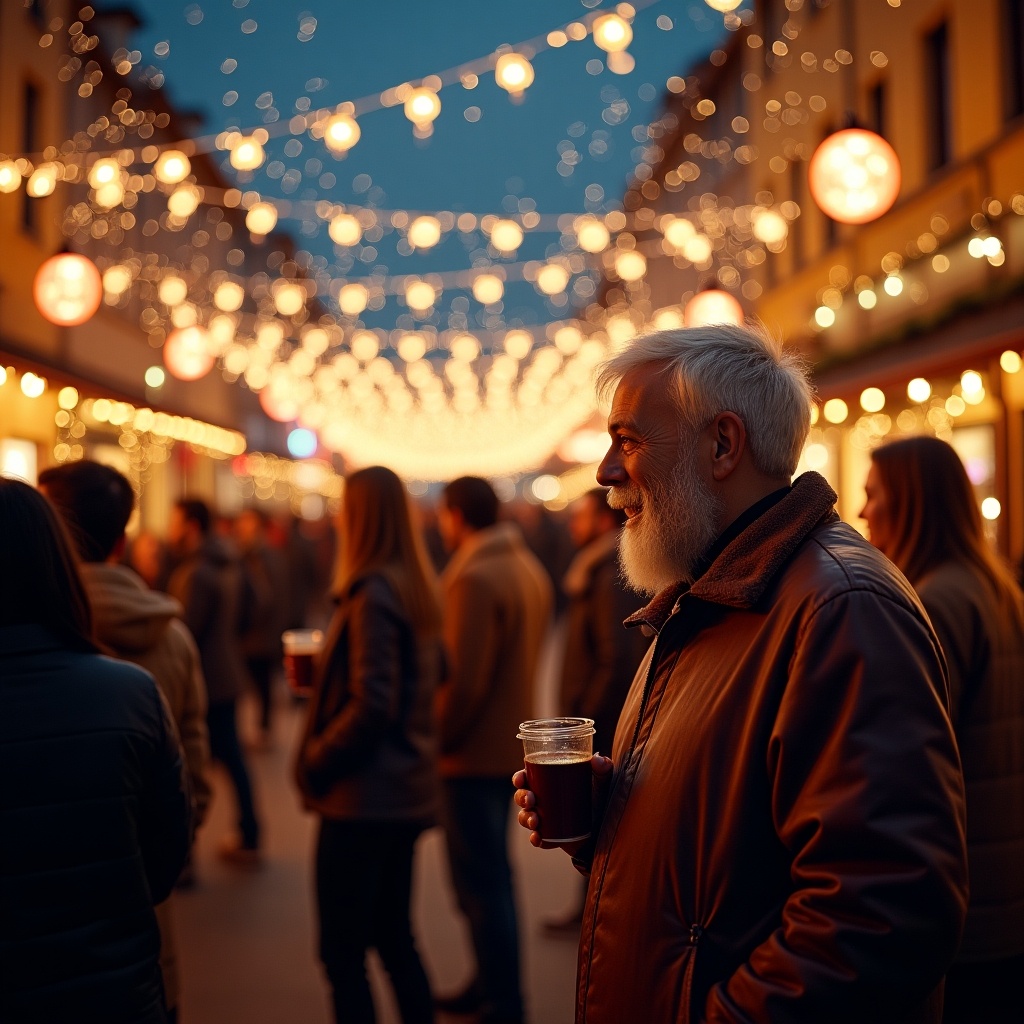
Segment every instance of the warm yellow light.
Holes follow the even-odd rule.
[[[59,408],[66,410],[72,410],[77,406],[79,399],[79,393],[75,387],[67,386],[60,389],[58,393],[57,400]]]
[[[684,258],[696,265],[707,263],[713,256],[713,244],[707,235],[699,233],[684,243],[682,254]]]
[[[696,235],[696,230],[693,224],[687,219],[683,217],[670,217],[663,218],[661,227],[665,240],[668,244],[678,250],[682,250],[685,245]]]
[[[449,347],[452,358],[465,363],[471,362],[478,357],[480,350],[480,344],[474,336],[467,334],[461,334],[452,338]]]
[[[545,474],[537,477],[533,482],[531,486],[531,490],[535,498],[539,501],[543,502],[556,500],[562,493],[562,486],[557,477],[549,474]]]
[[[121,167],[117,160],[112,158],[102,158],[93,163],[88,174],[88,182],[93,189],[98,189],[119,180],[121,175]]]
[[[754,237],[767,245],[776,245],[787,239],[789,226],[785,218],[776,211],[768,209],[755,209],[752,218],[752,230]]]
[[[1011,350],[1007,350],[1002,353],[1000,357],[1000,365],[1004,372],[1011,374],[1019,372],[1022,366],[1022,359],[1018,352]]]
[[[167,201],[168,211],[178,218],[188,218],[197,208],[200,201],[200,194],[196,188],[190,185],[183,185],[169,195]]]
[[[430,249],[440,241],[441,233],[441,225],[439,220],[432,216],[421,216],[414,219],[410,224],[408,230],[408,239],[411,245],[420,249]]]
[[[743,0],[704,0],[710,8],[723,13],[727,13],[736,9]]]
[[[174,306],[184,301],[188,293],[188,285],[183,279],[174,275],[169,275],[161,279],[158,286],[158,297],[165,305]]]
[[[420,280],[414,280],[407,283],[405,287],[405,297],[407,305],[414,310],[423,311],[432,308],[436,300],[436,291],[430,283]]]
[[[177,378],[186,381],[196,380],[208,373],[215,361],[209,350],[206,331],[197,325],[172,331],[166,338],[163,348],[163,355],[165,366]]]
[[[967,370],[961,375],[960,382],[962,391],[965,397],[982,391],[984,387],[982,377],[978,372],[971,370]]]
[[[350,345],[352,355],[362,363],[369,363],[377,357],[379,350],[379,343],[376,335],[370,331],[358,331],[352,337]]]
[[[276,284],[273,294],[275,307],[282,316],[292,316],[300,312],[305,307],[306,295],[305,290],[299,285],[293,282],[283,281]]]
[[[272,204],[267,202],[257,202],[247,210],[245,222],[248,229],[252,234],[259,235],[269,234],[277,226],[278,216],[277,208]]]
[[[872,289],[867,288],[860,291],[857,295],[857,300],[860,306],[865,309],[873,309],[877,304],[877,295]]]
[[[29,178],[26,188],[27,193],[34,198],[41,198],[52,194],[55,189],[58,176],[57,168],[52,164],[44,164],[34,170]]]
[[[556,348],[564,355],[572,355],[579,351],[583,342],[582,332],[578,328],[571,326],[564,326],[555,331],[554,340]]]
[[[102,209],[111,209],[124,201],[125,190],[119,180],[98,186],[93,193],[93,198],[96,205]]]
[[[616,253],[614,263],[616,273],[623,281],[634,282],[643,278],[646,273],[647,263],[643,255],[635,250],[622,250]]]
[[[896,297],[902,293],[904,287],[902,278],[897,273],[886,277],[883,286],[886,293],[892,297]]]
[[[657,311],[653,318],[653,324],[656,330],[671,330],[680,328],[684,326],[684,319],[680,309],[673,307],[668,307]]]
[[[684,324],[687,328],[718,324],[742,325],[745,319],[742,308],[738,301],[729,293],[720,289],[714,288],[698,292],[689,300],[684,309]]]
[[[944,408],[949,415],[954,418],[963,414],[966,410],[966,404],[960,396],[956,395],[951,395],[944,404]]]
[[[520,93],[530,86],[534,80],[534,70],[530,62],[523,55],[516,53],[507,53],[498,58],[495,68],[495,80],[499,86],[514,95]]]
[[[245,290],[239,283],[232,281],[223,281],[214,291],[213,299],[216,306],[224,312],[234,312],[240,308],[245,298]]]
[[[491,242],[501,253],[512,253],[520,246],[523,240],[523,231],[520,225],[512,220],[503,219],[495,221],[491,228],[490,237]]]
[[[339,307],[346,316],[357,316],[366,309],[369,299],[368,289],[363,285],[357,282],[352,282],[341,287],[338,296]]]
[[[254,136],[243,136],[238,139],[231,149],[229,160],[232,167],[238,170],[253,170],[259,168],[265,160],[265,153],[262,143]]]
[[[885,396],[883,391],[876,387],[870,387],[861,392],[860,398],[860,404],[863,410],[869,413],[874,413],[879,412],[885,407]]]
[[[405,363],[414,363],[422,359],[426,351],[426,341],[422,334],[409,332],[402,335],[397,343],[397,350],[400,357]]]
[[[517,329],[509,331],[504,336],[504,349],[513,359],[522,360],[528,356],[533,344],[533,338],[527,331]]]
[[[811,194],[820,209],[833,219],[844,223],[861,224],[877,219],[892,206],[899,194],[901,179],[900,163],[894,150],[881,136],[867,130],[850,128],[834,133],[824,140],[814,152],[808,168],[808,177]]]
[[[822,410],[822,414],[827,422],[837,425],[842,423],[847,419],[849,410],[847,404],[842,399],[834,398],[825,402]]]
[[[166,376],[163,368],[154,365],[149,367],[145,372],[144,377],[145,383],[147,387],[155,389],[162,387],[165,382]]]
[[[133,278],[131,270],[123,265],[115,265],[105,270],[102,276],[103,291],[113,296],[121,295],[130,288]]]
[[[807,446],[804,451],[803,456],[808,469],[816,471],[821,471],[828,464],[829,458],[829,453],[828,449],[824,444],[814,443]]]
[[[34,278],[33,295],[37,309],[49,322],[64,326],[76,326],[88,320],[99,308],[103,294],[102,279],[96,266],[86,257],[76,253],[63,253],[49,258],[39,268]]]
[[[986,520],[991,521],[998,519],[1001,513],[1001,503],[994,497],[986,497],[981,504],[981,514]]]
[[[832,326],[835,322],[836,316],[834,310],[827,306],[822,305],[816,308],[814,315],[815,322],[820,328],[824,329]]]
[[[597,253],[602,251],[609,245],[610,239],[609,230],[603,222],[594,216],[584,216],[577,218],[574,227],[580,248],[588,252]]]
[[[597,46],[609,53],[623,50],[628,47],[633,37],[633,30],[627,21],[617,14],[609,13],[595,18],[592,28],[594,41]]]
[[[161,153],[154,165],[154,175],[161,182],[167,184],[177,184],[186,178],[191,170],[190,161],[185,154],[177,150],[168,150]]]
[[[329,224],[329,235],[336,244],[343,246],[352,246],[358,243],[362,236],[362,226],[359,220],[353,215],[341,212],[334,215]]]
[[[327,120],[324,126],[324,140],[329,150],[335,153],[343,153],[354,147],[361,137],[361,130],[355,118],[345,113],[336,113]]]
[[[11,160],[4,160],[0,162],[0,193],[9,193],[15,191],[19,186],[22,180],[22,176],[15,162]]]
[[[556,295],[565,291],[571,276],[567,267],[559,263],[549,263],[540,268],[537,274],[536,283],[540,291],[547,295]]]
[[[932,391],[931,385],[926,379],[918,377],[911,380],[907,387],[907,394],[909,399],[913,402],[918,403],[922,403],[928,400],[931,395]]]
[[[494,274],[483,273],[475,276],[472,282],[472,292],[475,299],[486,306],[500,301],[504,292],[504,285],[502,279]]]
[[[20,383],[20,388],[25,396],[31,398],[38,398],[46,391],[46,383],[45,379],[31,372],[27,372],[22,375]]]
[[[431,124],[439,114],[441,109],[441,102],[436,92],[425,87],[419,87],[411,91],[405,100],[404,107],[405,116],[416,125],[421,128]]]

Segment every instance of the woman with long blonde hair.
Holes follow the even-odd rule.
[[[413,521],[404,485],[390,469],[371,466],[348,477],[339,521],[340,547],[335,590],[337,606],[320,659],[297,765],[297,779],[306,806],[322,818],[315,862],[321,957],[332,990],[336,1020],[360,1024],[376,1020],[365,968],[366,949],[376,948],[390,976],[404,1024],[433,1021],[432,995],[411,932],[409,913],[415,838],[434,821],[437,794],[436,749],[431,702],[441,673],[440,612],[435,580]]]
[[[1019,1004],[1019,978],[1024,972],[1024,604],[1014,578],[987,541],[973,487],[955,450],[935,437],[913,437],[875,449],[866,484],[867,501],[861,514],[867,521],[871,541],[900,568],[917,591],[933,623],[945,653],[949,671],[951,716],[960,750],[966,787],[970,904],[960,955],[947,976],[945,1023],[983,1021],[988,1024],[1017,1018],[1004,1015]]]

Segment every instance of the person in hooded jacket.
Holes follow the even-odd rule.
[[[135,572],[120,562],[126,543],[125,530],[136,500],[130,482],[116,469],[87,459],[48,468],[39,475],[39,488],[57,508],[74,541],[82,561],[79,567],[93,613],[94,634],[98,642],[116,657],[133,662],[152,673],[171,710],[182,745],[194,802],[195,825],[200,825],[211,795],[207,778],[209,747],[206,723],[206,694],[198,650],[181,618],[182,606],[167,595],[151,590]],[[172,921],[173,895],[155,909],[161,933],[161,962],[169,1019],[176,1020],[179,991],[178,968]]]
[[[225,767],[235,790],[239,810],[238,835],[228,837],[218,850],[222,859],[233,864],[252,867],[260,864],[260,832],[248,769],[237,733],[236,702],[248,684],[238,633],[242,622],[243,579],[238,559],[225,541],[213,532],[211,510],[201,499],[181,499],[172,509],[168,539],[179,561],[171,575],[167,590],[184,608],[184,620],[198,645],[208,696],[207,722],[212,756]]]
[[[168,1020],[159,961],[160,936],[153,906],[166,900],[185,860],[191,838],[190,796],[183,758],[169,710],[151,675],[134,665],[100,655],[93,639],[91,612],[70,540],[51,503],[23,481],[0,478],[0,781],[0,1020],[8,1024],[164,1024]]]

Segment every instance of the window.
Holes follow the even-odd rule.
[[[30,83],[24,85],[22,112],[23,119],[22,128],[22,152],[30,157],[36,153],[38,140],[39,93],[35,86]],[[26,231],[34,233],[37,227],[37,205],[38,201],[29,197],[27,189],[21,189],[21,225]]]
[[[951,125],[951,110],[948,26],[943,23],[926,36],[924,42],[924,76],[927,160],[928,170],[935,170],[944,166],[952,159]]]
[[[1014,118],[1024,113],[1024,0],[1003,0],[1003,36],[1005,40],[1003,55],[1003,63],[1005,98],[1005,116],[1007,120]]]
[[[886,112],[886,91],[885,82],[879,81],[868,92],[868,119],[870,128],[885,139],[887,133]]]

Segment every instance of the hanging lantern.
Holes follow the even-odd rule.
[[[39,268],[34,278],[33,297],[38,310],[49,322],[62,326],[76,326],[85,322],[95,314],[102,300],[103,292],[102,278],[96,266],[87,257],[74,253],[62,253],[47,259]]]
[[[523,55],[516,53],[506,53],[498,58],[495,68],[495,79],[497,84],[514,96],[521,95],[523,91],[533,83],[535,75],[532,65]]]
[[[722,324],[742,326],[744,321],[743,310],[739,303],[730,293],[718,288],[710,288],[696,293],[686,305],[683,312],[684,326],[688,328]]]
[[[821,143],[813,154],[808,169],[809,185],[812,196],[821,210],[835,221],[851,224],[862,224],[877,219],[893,205],[900,191],[901,175],[899,159],[891,146],[880,135],[863,129],[849,128],[832,134]]]
[[[184,381],[194,381],[206,375],[213,366],[215,361],[209,350],[206,330],[197,325],[172,331],[166,338],[163,348],[163,356],[164,364],[173,376]]]
[[[165,150],[158,158],[154,166],[154,176],[161,182],[167,184],[176,184],[182,181],[189,175],[191,168],[189,158],[182,152],[178,150]]]
[[[327,120],[324,126],[324,141],[330,151],[334,153],[343,153],[353,148],[360,138],[361,130],[355,118],[348,114],[342,113],[336,113]]]

